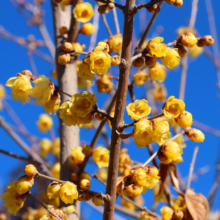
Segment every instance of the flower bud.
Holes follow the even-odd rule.
[[[115,6],[115,4],[111,2],[107,4],[109,5],[107,6],[110,10],[114,8]]]
[[[137,58],[137,59],[133,61],[132,65],[136,68],[140,68],[144,65],[144,61],[145,62],[143,57],[141,57]]]
[[[156,63],[156,59],[153,57],[146,56],[145,59],[145,63],[146,67],[151,68],[155,67]]]
[[[103,204],[103,200],[101,196],[102,195],[96,195],[92,197],[92,202],[97,206],[101,206]]]
[[[63,26],[62,25],[59,29],[60,34],[63,35],[67,34],[68,32],[68,31],[67,27]],[[60,0],[58,0],[58,1],[59,1]]]
[[[159,13],[160,11],[160,6],[156,4],[152,5],[146,7],[149,13]]]
[[[21,195],[25,193],[32,187],[34,183],[34,179],[31,177],[24,175],[25,176],[21,176],[16,183],[15,188],[16,186],[16,190],[19,195]]]
[[[84,145],[82,151],[82,153],[86,156],[91,156],[92,152],[92,149],[90,145]]]
[[[133,81],[136,86],[140,86],[144,84],[146,81],[147,80],[149,80],[150,79],[148,75],[148,74],[143,71],[140,71],[136,72],[133,76]]]
[[[176,0],[167,0],[165,1],[169,4],[173,4]]]
[[[77,42],[73,42],[72,45],[74,50],[79,51],[83,51],[83,49],[82,45]],[[75,56],[79,56],[79,54],[74,53]]]
[[[198,43],[196,44],[200,47],[206,46],[210,46],[214,44],[214,40],[211,35],[206,35],[206,36],[198,38]]]
[[[25,76],[32,77],[33,76],[31,71],[27,70],[24,70],[20,73],[23,75],[27,75]]]
[[[47,195],[49,199],[54,199],[58,197],[59,197],[60,189],[61,187],[59,183],[55,181],[52,182],[52,184],[51,182],[47,188]]]
[[[173,209],[167,206],[163,206],[160,210],[163,220],[168,220],[172,219],[173,211]]]
[[[80,32],[84,35],[91,35],[93,33],[94,29],[94,27],[92,23],[85,23],[87,24],[83,24],[81,27]]]
[[[82,179],[80,182],[80,188],[83,190],[87,191],[91,186],[91,185],[90,181],[86,179]]]
[[[25,174],[30,177],[34,177],[37,173],[38,172],[35,166],[31,164],[29,164],[25,166],[24,171]]]
[[[187,50],[182,46],[177,45],[176,47],[178,50],[177,51],[180,57],[180,58],[184,58],[187,54]]]
[[[85,179],[89,180],[89,182],[91,178],[89,173],[87,172],[82,172],[80,176],[80,180]]]
[[[142,193],[143,189],[143,187],[141,186],[136,185],[132,184],[130,185],[126,188],[126,192],[128,195],[128,196],[132,197],[136,197],[140,195]]]
[[[199,130],[194,128],[192,129],[190,129],[188,133],[187,131],[187,137],[191,140],[195,142],[203,142],[205,138],[204,134]]]
[[[181,7],[183,4],[183,0],[177,0],[172,4],[177,7]]]
[[[106,8],[106,5],[100,5],[98,9],[98,11],[100,14],[104,14],[106,10],[107,6]]]
[[[74,213],[75,212],[75,208],[74,205],[68,205],[70,206],[63,207],[61,208],[64,213],[68,215]]]
[[[95,116],[96,120],[101,121],[105,119],[105,116],[103,114],[99,113],[95,113]]]
[[[118,55],[114,55],[116,56],[112,56],[111,61],[111,65],[116,66],[117,66],[121,64],[121,57]]]
[[[198,41],[196,37],[191,33],[187,33],[185,34],[184,34],[180,37],[179,42],[183,45],[181,46],[192,47],[196,44],[197,44]]]
[[[175,120],[180,127],[182,128],[186,128],[191,126],[193,122],[192,115],[191,113],[187,111],[183,111],[176,119],[175,117]]]
[[[72,43],[68,42],[64,42],[62,45],[62,49],[66,52],[70,52],[74,50],[73,49]]]
[[[70,54],[60,54],[58,57],[58,63],[62,65],[64,65],[70,62]]]
[[[72,173],[71,176],[71,180],[74,182],[78,182],[79,181],[79,177],[76,173]]]
[[[183,211],[179,210],[175,210],[172,217],[172,220],[182,220],[184,216],[184,215]]]

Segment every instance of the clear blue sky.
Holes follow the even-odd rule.
[[[220,121],[219,117],[220,105],[220,92],[217,86],[217,77],[216,70],[209,59],[204,54],[195,59],[189,58],[189,67],[187,73],[187,79],[185,99],[186,109],[192,113],[195,120],[197,120],[214,128],[220,130]],[[207,196],[213,183],[215,168],[219,147],[219,138],[204,131],[206,139],[204,143],[197,144],[187,140],[187,148],[184,149],[184,162],[178,165],[182,176],[187,177],[194,147],[199,146],[199,151],[195,166],[195,170],[206,165],[210,165],[210,171],[199,177],[197,181],[192,183],[192,187],[196,192],[200,192]],[[160,34],[165,38],[166,43],[173,41],[176,37],[176,30],[181,26],[186,26],[191,13],[191,0],[185,0],[183,5],[180,9],[165,3],[151,31],[149,36],[152,36],[159,25],[163,26],[164,31]],[[0,84],[5,84],[8,78],[25,69],[31,69],[27,54],[27,50],[10,41],[0,38],[1,52]],[[36,39],[41,39],[41,35],[36,27],[26,25],[26,20],[11,3],[11,1],[2,1],[0,11],[0,26],[2,26],[11,33],[17,36],[26,37],[30,34],[36,35]],[[29,132],[39,137],[50,137],[48,133],[44,134],[40,133],[36,125],[36,121],[39,115],[45,111],[40,107],[26,104],[25,106],[20,102],[16,102],[9,100],[7,101],[25,125]],[[22,174],[24,163],[12,158],[0,155],[1,164],[0,175],[0,194],[11,179],[12,180],[11,174],[15,166],[19,171],[13,174],[13,180]],[[201,35],[205,35],[210,34],[205,4],[205,0],[199,0],[198,13],[195,27]],[[169,71],[165,84],[168,91],[168,96],[173,95],[178,97],[181,67],[176,68],[176,69]],[[26,154],[0,127],[0,138],[1,136],[0,148],[9,151],[25,156]],[[146,149],[138,149],[131,138],[129,144],[123,145],[128,148],[132,159],[136,161],[144,162],[148,157],[148,153]],[[51,77],[51,72],[54,67],[36,56],[34,58],[38,73]],[[50,1],[46,0],[44,6],[46,24],[51,35],[53,38],[53,31],[52,18],[50,6]],[[138,13],[135,19],[135,34],[138,39],[140,29],[145,28],[150,17],[149,13],[145,13],[145,18],[140,21]],[[82,129],[80,133],[82,141],[89,143],[93,136],[94,130],[90,131]],[[212,0],[217,28],[219,27],[220,15],[217,10],[220,6],[220,2]],[[108,38],[108,34],[100,19],[99,26],[101,30],[98,34],[98,41]],[[96,214],[93,216],[101,220],[101,215],[91,209],[83,203],[82,210],[87,208],[87,212],[83,214],[86,218],[91,214]],[[92,190],[104,191],[104,187],[95,180],[92,180]],[[145,196],[145,205],[149,207],[152,203],[152,193],[150,189]],[[107,97],[104,93],[98,96],[98,105],[102,107]],[[114,34],[115,30],[111,12],[106,17]],[[79,43],[86,43],[88,49],[90,38],[79,35]],[[144,93],[143,87],[134,88],[138,98],[143,97]],[[0,114],[8,122],[12,124],[14,123],[3,109]],[[57,116],[52,116],[55,122],[54,131],[58,136],[58,124]],[[121,31],[123,26],[123,16],[120,12],[118,13]],[[93,173],[97,170],[97,166],[91,165],[86,170]],[[45,47],[39,50],[49,55],[49,53]],[[131,121],[125,112],[125,122]],[[103,144],[101,138],[96,145]],[[113,74],[118,74],[116,67]],[[10,90],[6,89],[9,96],[10,96]],[[216,33],[220,36],[219,28]],[[158,147],[155,143],[154,150]]]

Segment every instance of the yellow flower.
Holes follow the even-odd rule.
[[[50,200],[59,197],[60,189],[61,187],[59,183],[55,181],[52,182],[52,184],[51,182],[47,188],[47,195]]]
[[[160,184],[157,184],[154,188],[153,190],[154,194],[154,201],[157,202],[167,202],[167,199],[165,194],[164,191],[160,192]]]
[[[152,91],[153,96],[155,101],[160,102],[165,102],[165,100],[167,96],[167,92],[165,86],[162,84],[156,84],[153,90]]]
[[[187,145],[183,142],[185,141],[183,135],[182,135],[178,137],[173,140],[174,141],[178,144],[180,144],[178,145],[182,148],[185,148],[186,146]]]
[[[192,46],[194,47],[189,48],[188,52],[191,57],[198,57],[203,51],[203,47],[199,47],[196,45]]]
[[[81,27],[80,32],[84,35],[91,35],[93,33],[94,29],[94,27],[92,23],[85,23],[87,24],[83,24]]]
[[[195,142],[203,142],[205,138],[204,134],[200,130],[193,128],[192,130],[191,128],[187,134],[187,137],[191,140]]]
[[[163,206],[160,210],[163,220],[171,220],[172,218],[173,213],[173,209],[167,206]]]
[[[122,47],[122,38],[121,34],[116,34],[111,36],[110,37],[109,42],[110,50],[115,53],[119,53],[117,54],[121,53]]]
[[[101,51],[107,53],[109,52],[109,46],[106,42],[102,41],[98,42],[98,43],[93,51]]]
[[[92,94],[86,91],[85,91],[82,93],[73,95],[71,99],[72,99],[73,104],[71,109],[77,116],[81,117],[85,117],[90,113],[93,111],[94,107],[96,104],[97,98],[94,92],[93,94]]]
[[[43,201],[45,202],[45,203],[50,205],[54,207],[59,207],[60,203],[59,197],[58,197],[54,199],[49,199],[47,193],[47,189],[48,188],[42,190]]]
[[[60,162],[56,162],[51,168],[50,170],[53,175],[56,179],[60,179],[60,171],[61,165],[60,167]]]
[[[39,75],[39,76],[40,77],[32,82],[36,84],[35,85],[34,87],[30,92],[31,97],[36,98],[35,102],[39,105],[41,104],[45,105],[44,104],[50,100],[51,96],[53,93],[54,89],[54,85],[49,78],[48,78],[43,75]]]
[[[177,66],[179,65],[180,59],[177,49],[172,48],[168,48],[166,54],[166,56],[161,58],[162,64],[166,66],[170,69],[172,69]]]
[[[73,159],[74,164],[77,164],[78,165],[82,163],[85,157],[85,156],[82,152],[82,147],[78,147],[76,148],[72,148],[71,157],[72,161]]]
[[[186,128],[191,126],[193,122],[192,114],[191,113],[187,111],[183,111],[176,119],[175,117],[175,120],[180,127],[182,128]]]
[[[160,42],[163,42],[164,38],[162,37],[157,37],[153,39],[148,42],[147,49],[150,54],[156,58],[160,58],[166,56],[167,47],[166,44]]]
[[[128,186],[127,185],[126,191],[127,195],[131,197],[135,197],[139,196],[142,192],[143,190],[143,186],[135,185],[136,184],[132,184]]]
[[[121,57],[118,55],[114,55],[113,57],[112,55],[111,61],[111,65],[115,66],[119,66],[121,63]]]
[[[38,119],[37,123],[38,127],[41,132],[45,132],[51,129],[53,125],[53,121],[51,117],[46,114],[41,114]]]
[[[109,68],[110,68],[111,64],[111,59],[109,54],[101,51],[93,50],[95,51],[92,51],[89,57],[90,63],[90,68],[91,72],[95,74],[98,73],[100,75],[107,73]]]
[[[178,99],[177,100],[174,96],[170,96],[164,104],[162,108],[162,110],[165,116],[171,119],[176,118],[185,110],[185,104],[182,100]]]
[[[99,94],[100,93],[110,93],[112,88],[114,87],[114,85],[111,80],[112,80],[112,78],[110,74],[109,73],[107,74],[101,75],[97,77],[96,81]]]
[[[76,185],[68,181],[67,181],[61,186],[59,196],[60,194],[60,199],[66,204],[70,203],[72,204],[74,199],[77,199],[78,197],[78,193]]]
[[[51,95],[51,96],[50,100],[46,102],[43,106],[43,107],[46,111],[48,114],[52,114],[52,113],[56,114],[56,113],[59,108],[61,101],[59,93],[55,94]]]
[[[150,78],[155,81],[162,82],[165,80],[166,76],[166,69],[167,71],[166,67],[157,62],[155,66],[152,68],[150,68],[149,73]]]
[[[186,205],[185,200],[182,196],[178,196],[177,199],[174,199],[174,205],[173,206],[174,210],[179,210],[185,212],[187,210],[187,206]]]
[[[168,138],[170,134],[169,129],[169,123],[166,121],[162,121],[155,119],[153,122],[153,124],[155,140],[159,145],[162,145]]]
[[[150,213],[143,211],[142,210],[139,220],[154,220],[155,218],[148,214]]]
[[[108,167],[109,163],[109,150],[107,150],[107,149],[100,146],[96,148],[93,152],[92,156],[95,162],[98,166],[100,168],[104,167]]]
[[[103,181],[107,181],[108,173],[108,172],[107,168],[102,168],[97,171],[99,178]]]
[[[39,153],[42,157],[46,157],[51,150],[52,148],[52,143],[49,139],[46,138],[42,139],[39,143],[40,149]]]
[[[7,211],[11,214],[12,214],[16,215],[19,210],[23,207],[25,199],[25,196],[23,195],[18,195],[16,191],[15,184],[16,186],[16,181],[10,182],[6,189],[6,192],[1,195],[1,197],[4,201],[5,199],[3,206],[7,208]]]
[[[148,101],[147,101],[143,99],[141,100],[136,100],[132,103],[129,104],[126,108],[127,111],[129,116],[130,116],[130,118],[136,121],[137,121],[148,116],[149,115],[151,111],[151,107],[148,105]]]
[[[133,81],[136,86],[140,86],[144,84],[146,81],[147,80],[149,80],[149,76],[143,71],[140,71],[136,72],[133,76]]]
[[[24,175],[25,176],[21,176],[18,180],[15,185],[16,190],[19,195],[21,195],[25,193],[33,186],[34,182],[34,181],[33,177],[31,177]]]
[[[30,100],[29,94],[32,88],[30,81],[30,78],[28,76],[20,74],[18,74],[17,77],[13,77],[8,80],[5,85],[11,88],[12,92],[12,97],[14,101],[19,101],[20,99],[22,103],[25,104],[25,102]]]
[[[92,81],[91,80],[83,79],[82,77],[78,76],[78,87],[81,89],[87,89],[92,85]]]
[[[145,168],[140,168],[131,171],[131,177],[134,182],[139,185],[151,189],[157,184],[160,178],[158,175],[159,172],[157,168],[152,166],[149,166],[149,165]]]
[[[74,8],[73,7],[73,12],[74,16],[77,21],[85,23],[86,22],[90,21],[94,13],[93,9],[91,4],[87,2],[79,2],[79,4],[78,2]]]
[[[134,141],[137,146],[140,147],[144,148],[145,147],[149,144],[153,143],[154,141],[154,133],[153,129],[152,122],[146,119],[143,119],[134,124]]]
[[[135,205],[127,201],[122,198],[121,201],[121,205],[126,208],[132,211],[135,211]]]
[[[168,141],[163,145],[161,146],[158,153],[158,157],[161,163],[166,164],[168,164],[172,162],[175,162],[176,160],[180,160],[180,158],[183,152],[182,148],[174,141]]]
[[[58,158],[59,160],[60,156],[60,138],[58,137],[53,140],[52,149],[52,154]]]
[[[90,65],[88,63],[84,62],[83,62],[79,65],[79,69],[78,74],[82,79],[87,80],[93,80],[93,79],[96,74],[97,73],[93,73],[90,69]]]

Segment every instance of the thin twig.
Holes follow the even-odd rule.
[[[37,69],[34,61],[33,56],[31,51],[28,51],[28,56],[32,71],[34,76],[38,76]]]
[[[110,37],[111,35],[112,37],[112,33],[108,24],[106,18],[105,14],[101,14],[102,19],[105,26]]]
[[[141,4],[137,5],[136,9],[138,10],[142,8],[146,8],[146,7],[162,2],[160,1],[165,1],[163,0],[151,0],[150,2],[143,4]]]
[[[99,13],[94,13],[93,22],[94,30],[91,36],[90,40],[89,51],[92,51],[94,49],[96,42],[98,30],[99,24],[99,19],[100,15]],[[97,2],[95,5],[94,11],[98,12],[96,11],[98,11],[98,8],[99,6]]]
[[[65,184],[65,181],[58,179],[57,179],[53,177],[42,174],[38,172],[35,176],[36,177],[43,178],[49,180],[58,182],[63,184],[64,182]]]
[[[31,194],[32,193],[28,191],[26,195],[31,198],[38,203],[43,207],[52,215],[59,220],[63,220],[62,219],[49,209],[40,201],[35,197]]]
[[[23,157],[10,152],[5,151],[1,149],[0,148],[0,153],[2,153],[3,154],[17,159],[28,162],[29,163],[34,164],[40,166],[40,163],[38,161],[32,160],[28,158]]]
[[[197,153],[199,149],[197,146],[194,150],[192,161],[190,165],[190,168],[188,178],[186,190],[186,195],[188,191],[189,188],[190,190],[190,185],[193,173],[195,162],[197,154]]]
[[[116,33],[119,34],[120,32],[119,24],[117,14],[117,12],[115,6],[112,10],[113,12],[113,16],[115,24],[116,29]]]
[[[192,8],[190,21],[189,24],[189,28],[194,28],[196,20],[196,17],[198,9],[198,0],[193,0],[192,4]]]
[[[116,7],[122,10],[124,10],[124,6],[122,6],[122,5],[115,2],[113,2],[115,6]],[[93,1],[105,3],[107,5],[109,3],[113,3],[111,1],[101,0],[95,0]]]
[[[135,50],[136,53],[140,51],[143,45],[145,40],[147,37],[149,33],[151,28],[152,28],[152,24],[153,25],[158,14],[159,13],[154,13],[148,25],[147,26],[147,27],[144,32],[140,40],[136,49]],[[164,2],[163,0],[161,3],[160,1],[159,7],[161,8]]]

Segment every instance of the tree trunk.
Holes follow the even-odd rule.
[[[54,28],[54,32],[56,51],[55,59],[56,64],[56,68],[58,75],[58,85],[60,89],[68,93],[73,95],[73,94],[77,93],[78,88],[77,81],[77,60],[65,65],[60,65],[57,61],[58,56],[61,51],[62,37],[60,36],[59,29],[62,26],[71,27],[69,28],[68,41],[71,42],[75,42],[77,39],[79,27],[79,23],[73,18],[70,6],[65,6],[65,11],[61,10],[59,4],[56,4],[51,0],[53,15]],[[61,146],[60,157],[61,170],[60,175],[60,179],[65,180],[70,180],[71,174],[73,172],[77,172],[78,167],[71,167],[71,170],[68,164],[68,159],[71,154],[71,149],[79,146],[79,128],[76,126],[66,126],[64,122],[60,118],[59,122]],[[70,220],[80,220],[80,202],[76,200],[74,205],[76,209],[75,213],[68,216]],[[61,101],[64,102],[71,98],[61,93]]]

